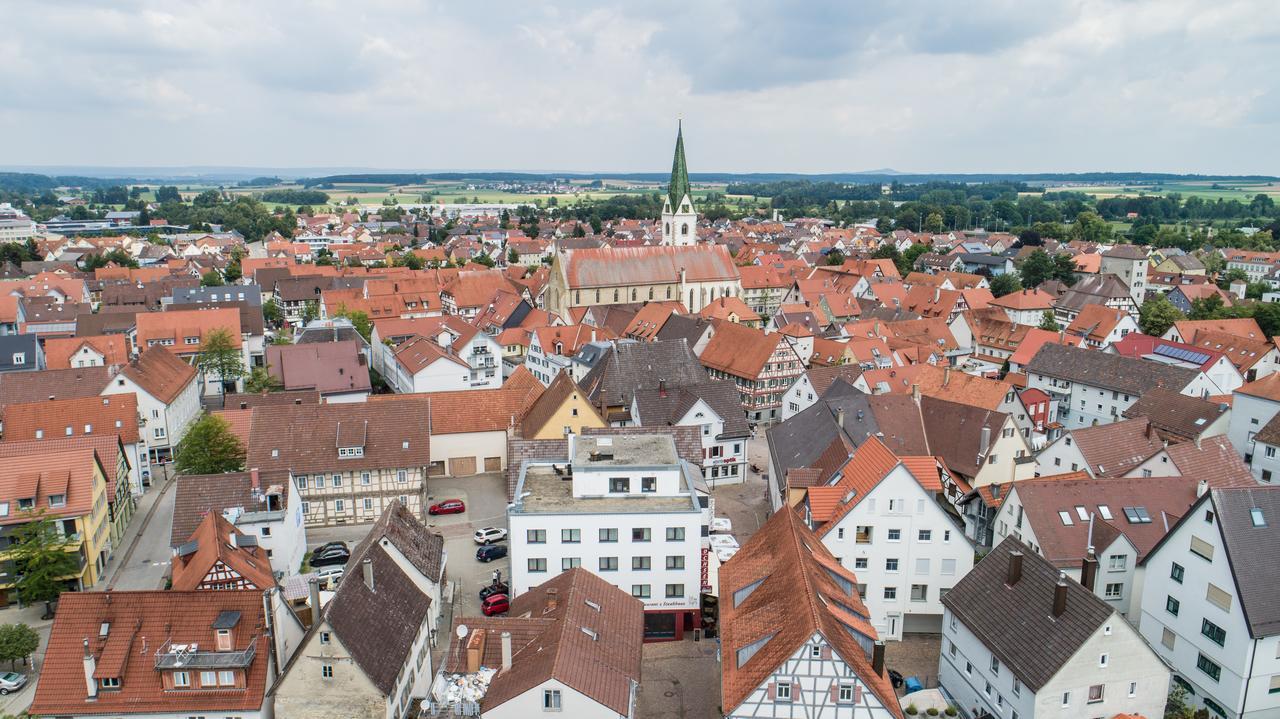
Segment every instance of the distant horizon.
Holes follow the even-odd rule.
[[[292,168],[504,168],[524,172],[606,174],[668,171],[678,122],[682,121],[690,173],[752,173],[768,167],[803,175],[856,174],[856,168],[927,168],[910,174],[1013,174],[1098,172],[1101,167],[1139,167],[1153,173],[1241,176],[1280,175],[1280,13],[1266,0],[1168,3],[1161,0],[921,1],[808,2],[665,0],[637,3],[598,0],[468,3],[312,3],[290,0],[270,3],[46,0],[6,15],[6,41],[0,48],[0,135],[6,138],[3,161],[17,168]]]

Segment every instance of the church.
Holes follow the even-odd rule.
[[[692,245],[697,242],[697,215],[693,203],[688,173],[681,125],[678,129],[670,182],[661,217],[662,229],[662,245],[682,246]]]

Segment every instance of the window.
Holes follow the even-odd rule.
[[[681,570],[685,569],[685,557],[678,555],[670,555],[666,557],[666,569],[671,570]]]
[[[307,476],[299,476],[295,478],[295,483],[299,490],[303,490],[307,488]]]
[[[1193,535],[1190,544],[1190,551],[1194,554],[1208,561],[1213,561],[1214,548],[1213,545]]]
[[[66,504],[66,494],[50,494],[48,497],[49,506],[54,507],[60,507]]]
[[[633,528],[632,533],[632,542],[647,542],[651,541],[651,530],[648,528]]]
[[[998,676],[1000,668],[1000,663],[998,659],[992,655],[990,663],[990,670],[993,675]]]
[[[1128,697],[1132,698],[1136,696],[1137,692],[1137,682],[1130,682],[1128,689]]]
[[[233,672],[224,670],[218,673],[218,682],[220,686],[234,686],[235,682],[235,676]]]
[[[1109,571],[1123,571],[1127,565],[1127,555],[1110,555],[1108,558],[1108,567]]]
[[[547,572],[547,562],[545,558],[529,558],[527,562],[527,567],[529,572],[534,573]]]
[[[855,542],[859,544],[868,544],[872,542],[873,528],[869,526],[857,526],[855,530]]]
[[[647,571],[651,569],[651,557],[647,556],[634,556],[632,559],[632,567],[633,571]]]
[[[1071,692],[1064,692],[1062,696],[1061,706],[1066,707],[1070,705]]]
[[[864,570],[868,568],[868,559],[865,557],[859,557],[854,559],[854,568],[857,569]]]
[[[1203,654],[1199,654],[1196,665],[1199,670],[1215,681],[1220,680],[1221,671],[1221,667]]]
[[[343,486],[342,475],[338,474],[332,475],[332,487],[339,487]],[[318,478],[318,482],[322,483],[322,478]]]
[[[1177,616],[1180,608],[1180,602],[1171,596],[1167,596],[1166,603],[1166,609],[1171,615]]]
[[[1273,675],[1270,679],[1268,693],[1271,694],[1275,694],[1280,693],[1280,675]]]
[[[25,364],[25,353],[21,352],[15,352],[12,356],[12,365],[20,365]]]
[[[954,576],[956,572],[956,559],[952,558],[941,560],[940,573],[945,576]]]
[[[1100,684],[1089,686],[1087,703],[1092,704],[1102,702],[1104,699],[1104,685]]]
[[[371,472],[361,472],[361,485],[367,485],[371,484]],[[335,486],[339,486],[341,483],[341,475],[334,475]]]
[[[1176,635],[1170,628],[1163,628],[1162,633],[1161,644],[1167,649],[1173,650],[1176,640]]]
[[[915,568],[915,574],[919,576],[922,575],[927,575],[930,573],[931,565],[930,559],[926,557],[921,557],[916,559]]]
[[[665,588],[665,594],[666,598],[683,598],[685,595],[684,584],[667,584]]]
[[[581,557],[567,557],[562,559],[562,570],[567,571],[571,569],[581,567]]]
[[[398,470],[397,475],[397,482],[407,482],[407,472],[404,470]]]
[[[331,633],[327,631],[319,632],[320,642],[322,645],[326,645],[330,643],[331,637]]]
[[[618,557],[601,557],[599,560],[599,571],[618,571]]]
[[[334,504],[335,512],[341,513],[345,511],[345,503],[343,499],[337,499]]]
[[[1232,598],[1231,594],[1210,583],[1207,588],[1206,595],[1206,599],[1212,604],[1220,609],[1227,612],[1231,612]]]
[[[630,479],[623,477],[621,478],[610,478],[610,492],[615,493],[630,493]]]
[[[922,529],[918,531],[918,541],[923,542],[931,542],[932,531],[927,529]]]
[[[619,541],[618,530],[617,528],[601,528],[599,531],[599,541],[603,543],[615,543]]]
[[[1203,619],[1202,622],[1201,634],[1220,646],[1224,646],[1225,643],[1226,631],[1214,623],[1207,619]]]
[[[885,561],[885,570],[888,572],[897,572],[899,568],[899,560],[896,558],[887,558]]]
[[[787,682],[779,682],[776,686],[776,690],[775,692],[777,701],[790,702],[791,700],[791,684]]]
[[[911,587],[911,601],[916,602],[927,602],[928,586],[923,584],[913,584]]]
[[[1104,596],[1107,599],[1119,599],[1122,597],[1123,585],[1122,583],[1107,583],[1105,587]]]
[[[1104,668],[1108,666],[1109,660],[1109,655],[1105,653],[1101,653],[1099,657],[1099,667]]]
[[[546,530],[542,529],[529,529],[526,533],[526,541],[530,544],[542,544],[546,543]]]
[[[634,598],[649,599],[651,595],[650,585],[646,584],[637,584],[631,586],[631,593]]]
[[[188,672],[184,671],[177,671],[172,674],[173,678],[174,686],[178,688],[185,688],[190,687],[190,676]]]
[[[363,498],[362,502],[363,504],[363,509],[368,512],[373,511],[373,503],[372,498]]]
[[[561,711],[561,694],[560,690],[544,690],[543,701],[542,705],[544,711]]]
[[[1171,564],[1170,578],[1179,584],[1183,583],[1184,575],[1185,571],[1183,566],[1175,562]]]
[[[838,688],[838,703],[852,703],[854,700],[854,686],[850,684],[840,684]]]
[[[901,529],[888,529],[887,532],[887,540],[893,542],[900,541],[901,537]]]
[[[885,600],[896,600],[896,587],[885,587],[883,591],[883,596]]]
[[[108,689],[118,689],[120,686],[120,680],[117,676],[112,678],[102,678],[99,683],[101,688]]]
[[[681,527],[668,527],[666,530],[666,541],[672,542],[673,541],[684,541],[685,537],[685,528]]]
[[[641,489],[642,493],[652,493],[656,492],[656,477],[641,477]]]
[[[581,543],[581,530],[576,528],[571,529],[561,529],[561,543]]]
[[[1012,693],[1015,697],[1020,696],[1021,690],[1021,683],[1015,676],[1012,681]]]

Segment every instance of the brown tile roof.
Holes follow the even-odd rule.
[[[174,506],[171,530],[170,546],[179,546],[191,536],[207,514],[221,514],[224,510],[240,508],[247,512],[264,511],[266,498],[254,494],[251,472],[234,472],[214,475],[179,475],[176,480]],[[280,491],[281,502],[287,502],[288,492]],[[264,481],[261,486],[264,492],[272,487]]]
[[[424,467],[430,463],[429,439],[432,405],[429,395],[401,395],[374,402],[310,405],[279,405],[254,408],[246,467],[260,469],[264,476],[279,477],[288,473],[309,474],[343,468],[354,470]],[[363,439],[363,456],[338,458],[338,437],[352,436],[357,431]]]
[[[102,434],[89,436],[67,437],[26,441],[8,441],[0,442],[0,458],[19,457],[28,455],[72,451],[88,448],[95,451],[99,462],[103,468],[107,483],[107,501],[114,503],[116,499],[117,466],[119,461],[123,461],[126,467],[131,466],[118,436]]]
[[[509,618],[487,637],[485,657],[492,657],[490,646],[501,646],[500,632],[514,626],[512,668],[495,676],[480,704],[485,713],[552,679],[566,685],[623,717],[634,714],[632,698],[641,678],[641,649],[643,642],[643,603],[588,571],[576,567],[514,598]],[[517,644],[516,637],[529,639]]]
[[[395,349],[393,354],[397,363],[401,365],[409,375],[414,375],[438,361],[451,362],[465,369],[469,369],[469,365],[451,351],[437,344],[435,340],[424,336],[413,336],[401,342]]]
[[[1164,444],[1149,421],[1143,417],[1108,424],[1075,429],[1069,432],[1084,459],[1089,470],[1095,476],[1120,476],[1131,470],[1162,449]]]
[[[703,365],[709,368],[725,372],[736,377],[755,379],[761,374],[783,337],[782,333],[766,331],[723,321],[716,326],[715,333],[699,358]]]
[[[810,368],[806,373],[817,397],[821,397],[836,379],[840,379],[851,384],[863,373],[862,368],[856,365],[836,365]]]
[[[168,405],[198,376],[195,368],[178,358],[172,353],[160,347],[152,347],[142,351],[141,355],[130,362],[121,369],[121,374],[127,377],[158,400]]]
[[[580,388],[567,371],[562,370],[545,390],[526,410],[520,421],[520,432],[523,437],[533,437],[539,433],[571,395],[578,395],[585,401],[586,393]],[[607,424],[593,405],[585,402],[601,425]]]
[[[435,582],[442,582],[445,567],[444,539],[442,535],[430,529],[415,517],[409,509],[395,499],[372,526],[362,543],[389,541],[422,575]]]
[[[569,288],[607,287],[643,284],[679,283],[682,269],[688,282],[733,281],[740,276],[727,249],[721,245],[700,245],[687,247],[657,246],[566,250],[562,255],[565,274]]]
[[[902,711],[888,679],[873,673],[867,652],[853,634],[861,635],[863,642],[873,642],[879,637],[870,622],[869,612],[856,593],[856,575],[843,568],[794,510],[777,511],[720,570],[721,602],[720,607],[722,659],[721,705],[727,713],[734,711],[815,633],[819,633],[853,672],[854,678],[875,694],[893,716],[902,717]],[[739,667],[738,651],[763,639],[765,643]],[[755,588],[738,602],[733,601],[735,593],[756,584]]]
[[[1280,402],[1280,372],[1267,375],[1257,380],[1245,384],[1234,391],[1237,393]],[[3,377],[0,382],[7,381],[13,374]],[[0,391],[2,393],[4,385],[0,383]],[[29,373],[15,373],[20,375]]]
[[[94,467],[103,467],[94,448],[86,446],[76,448],[42,449],[22,455],[5,457],[6,471],[0,479],[0,498],[9,504],[9,513],[0,517],[0,526],[28,522],[26,513],[18,510],[19,500],[34,500],[32,512],[47,511],[51,514],[67,517],[78,517],[92,512],[94,501]],[[65,505],[50,506],[49,497],[58,494],[65,495]],[[109,475],[114,479],[114,470]]]
[[[1121,414],[1127,419],[1146,417],[1161,437],[1174,442],[1195,439],[1230,409],[1223,404],[1181,394],[1175,391],[1163,388],[1155,388],[1142,395]]]
[[[1091,304],[1083,307],[1067,328],[1067,332],[1083,337],[1090,341],[1098,344],[1104,343],[1111,331],[1129,314],[1123,310],[1100,304]]]
[[[1203,331],[1227,333],[1245,339],[1262,339],[1266,337],[1255,319],[1249,317],[1244,318],[1234,318],[1203,320],[1186,320],[1175,322],[1174,326],[1178,334],[1184,341],[1189,342],[1198,333]]]
[[[1012,293],[990,300],[988,304],[1003,308],[1015,310],[1052,310],[1056,297],[1038,289],[1025,289],[1021,291]]]
[[[349,340],[335,342],[282,345],[269,345],[266,349],[266,360],[270,374],[280,380],[286,390],[315,390],[323,394],[353,392],[367,392],[371,390],[369,371],[359,343]]]
[[[622,333],[624,336],[647,340],[654,340],[669,318],[674,314],[686,314],[687,310],[681,302],[675,301],[655,301],[646,303],[635,315]]]
[[[262,406],[290,404],[319,404],[321,399],[318,391],[312,390],[304,390],[282,391],[255,393],[234,393],[225,395],[223,404],[227,410],[240,409],[250,409]]]
[[[594,404],[609,406],[629,406],[635,392],[642,389],[656,389],[660,380],[665,380],[668,387],[706,382],[709,377],[692,350],[690,343],[683,339],[661,340],[653,342],[615,342],[609,350],[583,378],[579,385],[588,392]],[[670,326],[679,318],[673,318],[666,326]]]
[[[1105,602],[1075,581],[1067,580],[1066,610],[1060,617],[1053,617],[1052,610],[1059,569],[1015,539],[1009,538],[996,547],[948,592],[942,602],[1015,676],[1035,692],[1042,688],[1114,612]],[[1010,555],[1014,550],[1023,553],[1021,578],[1012,586],[1005,584]],[[1027,637],[1036,637],[1037,641],[1027,641]]]
[[[109,715],[225,712],[232,713],[257,711],[263,707],[269,659],[268,642],[264,634],[262,593],[257,590],[210,591],[68,592],[61,596],[31,712],[40,715]],[[257,651],[247,670],[247,686],[243,689],[221,690],[165,691],[160,672],[155,669],[156,653],[166,642],[215,647],[214,621],[228,613],[238,614],[239,621],[234,628],[234,648],[239,651],[252,647]],[[87,700],[83,641],[89,637],[91,651],[98,660],[97,676],[102,677],[108,664],[119,666],[120,689],[99,692],[95,701]],[[102,625],[110,624],[107,638],[99,638]]]
[[[544,388],[534,379],[536,387],[528,386],[522,382],[513,384],[509,377],[507,381],[501,388],[484,390],[465,390],[425,393],[402,396],[426,400],[430,403],[429,425],[431,435],[497,431],[502,431],[515,426],[529,406],[539,397]],[[392,400],[379,396],[374,403],[378,404]]]
[[[32,440],[46,438],[82,436],[96,434],[118,435],[125,444],[137,443],[139,439],[139,418],[136,393],[129,393],[100,397],[87,397],[7,405],[4,410],[4,435],[7,440]]]
[[[830,487],[810,489],[810,495],[816,490],[826,490],[819,493],[820,505],[834,498],[835,502],[828,521],[815,530],[821,537],[837,522],[861,502],[900,462],[899,458],[873,435],[849,456],[842,475],[837,483]],[[833,489],[839,492],[835,497],[828,496]]]
[[[1200,440],[1169,445],[1166,449],[1170,459],[1183,476],[1206,480],[1211,487],[1220,488],[1257,487],[1257,483],[1254,479],[1250,471],[1225,435],[1218,435]]]
[[[996,410],[1012,390],[1011,383],[967,374],[958,369],[944,368],[926,364],[918,366],[913,382],[919,388],[922,395],[990,410]],[[902,385],[891,385],[891,391],[903,391]],[[910,386],[905,389],[910,392]]]
[[[220,565],[237,573],[255,589],[264,590],[275,586],[276,582],[268,559],[262,549],[256,545],[256,536],[251,546],[232,545],[230,541],[233,534],[238,540],[246,536],[238,530],[219,513],[210,512],[182,545],[196,544],[190,553],[183,555],[175,555],[171,563],[172,579],[171,590],[184,591],[215,588],[204,585],[206,581],[217,582],[210,575]]]
[[[1001,431],[1009,415],[1001,412],[924,395],[920,399],[919,412],[928,441],[928,453],[942,458],[951,472],[972,478],[979,472],[988,455],[981,450],[981,437],[984,428],[990,430],[989,439],[992,446],[1000,437]]]
[[[1140,562],[1176,522],[1197,500],[1198,477],[1142,477],[1060,480],[1033,479],[1012,483],[1009,495],[1016,493],[1034,532],[1042,556],[1060,569],[1079,568],[1090,542],[1099,554],[1116,538],[1123,535],[1133,544]],[[1128,520],[1124,510],[1131,507],[1144,507],[1153,521],[1135,523]],[[1063,524],[1060,512],[1067,512],[1073,524]],[[1085,517],[1080,517],[1078,507],[1084,507]],[[1089,515],[1093,515],[1093,527],[1090,527]]]
[[[47,370],[31,372],[11,372],[0,375],[0,407],[21,403],[48,401],[52,398],[63,399],[97,396],[107,384],[111,377],[110,368],[105,366],[55,370]]]
[[[120,365],[128,362],[129,354],[127,346],[127,338],[123,335],[99,335],[83,337],[51,337],[45,340],[44,347],[46,358],[46,368],[51,369],[66,369],[72,367],[72,358],[84,347],[103,356],[105,365]]]
[[[1222,353],[1243,375],[1269,354],[1275,350],[1275,346],[1263,336],[1248,338],[1231,333],[1208,330],[1198,330],[1193,337],[1187,338],[1187,343],[1199,349]]]

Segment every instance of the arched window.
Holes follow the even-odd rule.
[[[654,299],[654,290],[652,286],[650,286],[648,290],[648,299],[650,300]]]
[[[631,302],[635,302],[637,298],[637,289],[633,287],[631,290]]]
[[[689,294],[689,298],[688,309],[691,311],[695,311],[696,308],[694,303],[695,293],[694,289],[690,289]]]
[[[664,234],[669,235],[671,234],[671,226],[669,222],[665,224]]]
[[[681,232],[682,236],[687,236],[689,233],[689,227],[688,223],[682,223]]]
[[[575,290],[574,297],[575,297],[574,302],[575,304],[579,304],[581,303],[580,294],[580,290]]]
[[[670,300],[671,298],[671,287],[667,285],[666,290],[666,299]]]
[[[618,303],[619,299],[619,291],[616,287],[613,292],[613,301]]]

